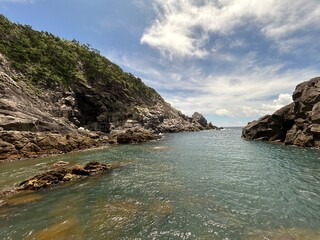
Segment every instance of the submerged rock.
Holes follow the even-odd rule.
[[[61,221],[60,219],[53,224],[48,226],[44,229],[33,232],[27,237],[24,239],[29,240],[35,239],[40,240],[53,240],[57,239],[61,240],[76,239],[82,239],[83,237],[83,230],[79,221],[76,217],[72,217],[72,218]]]
[[[18,189],[19,190],[35,190],[48,187],[56,184],[74,180],[77,179],[96,174],[104,172],[110,171],[115,167],[111,167],[111,165],[107,165],[102,163],[96,162],[90,162],[84,166],[84,167],[80,165],[76,165],[72,167],[52,170],[46,172],[35,176],[20,183]]]
[[[294,145],[304,147],[320,147],[320,77],[318,77],[302,83],[297,86],[292,96],[294,102],[280,109],[271,115],[266,115],[255,121],[249,122],[242,132],[242,137],[246,139],[252,139],[282,142],[289,145]]]
[[[27,191],[27,193],[24,193],[19,195],[15,195],[5,200],[5,203],[11,205],[17,205],[29,203],[38,201],[42,199],[42,195]]]

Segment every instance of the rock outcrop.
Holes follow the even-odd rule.
[[[219,127],[215,126],[210,122],[208,123],[204,116],[201,114],[197,112],[195,112],[192,116],[192,118],[191,119],[194,124],[198,125],[198,127],[202,130],[214,129],[219,130],[223,129],[223,127]]]
[[[201,114],[197,112],[195,112],[192,116],[192,120],[197,123],[199,123],[202,127],[206,127],[208,126],[208,122],[207,121],[202,114]]]
[[[78,179],[92,175],[98,174],[104,172],[111,171],[113,167],[97,162],[89,162],[84,166],[78,165],[68,168],[63,168],[51,170],[35,176],[20,183],[17,189],[18,191],[25,190],[35,190],[52,186],[61,183]]]
[[[112,143],[138,143],[148,140],[158,138],[157,134],[163,132],[195,131],[216,128],[200,114],[196,113],[191,119],[166,103],[155,90],[147,86],[138,78],[129,73],[123,72],[121,68],[114,64],[94,50],[75,41],[67,41],[58,38],[49,33],[34,31],[30,27],[12,23],[0,15],[0,29],[5,37],[0,37],[0,161],[6,159],[15,159],[46,154],[67,152]]]
[[[251,122],[243,129],[242,136],[246,139],[252,139],[272,141],[282,142],[289,145],[294,145],[304,147],[320,147],[320,77],[318,77],[302,83],[297,86],[292,96],[293,102],[277,111],[271,115],[267,115],[255,121]]]

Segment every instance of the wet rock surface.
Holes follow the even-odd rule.
[[[320,77],[317,77],[297,85],[292,97],[294,102],[280,109],[271,115],[266,115],[255,121],[249,123],[243,130],[242,137],[246,139],[253,139],[271,141],[282,142],[289,145],[294,145],[304,147],[320,147]]]
[[[28,179],[20,183],[17,189],[18,191],[25,190],[35,190],[49,187],[53,185],[82,178],[88,176],[110,171],[114,168],[110,165],[105,164],[97,162],[90,162],[85,165],[86,166],[76,165],[69,168],[63,168],[51,170]]]

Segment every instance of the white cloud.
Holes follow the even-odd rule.
[[[211,35],[217,35],[232,36],[239,27],[254,26],[267,38],[277,41],[283,40],[289,42],[292,46],[301,42],[294,40],[290,41],[290,36],[298,31],[319,29],[320,15],[320,5],[318,0],[281,0],[266,0],[262,1],[246,0],[209,0],[205,1],[187,0],[153,0],[154,7],[156,12],[156,17],[151,25],[145,31],[141,39],[141,43],[146,44],[157,49],[162,53],[172,56],[192,57],[203,58],[209,55],[210,51],[206,45]],[[241,40],[235,40],[229,47],[239,47],[247,45]]]
[[[208,74],[204,73],[203,67],[183,62],[172,65],[171,62],[157,64],[157,60],[149,59],[141,55],[121,55],[114,54],[109,56],[112,60],[133,70],[149,85],[157,89],[165,99],[173,106],[188,115],[192,115],[196,111],[206,115],[216,115],[228,117],[235,119],[241,117],[249,117],[253,119],[266,114],[271,114],[278,109],[291,102],[291,94],[298,83],[309,79],[318,75],[320,72],[312,68],[298,69],[284,69],[283,64],[268,64],[258,62],[256,54],[252,53],[236,58],[232,61],[238,63],[233,66],[232,71],[212,72]]]
[[[221,116],[225,116],[232,117],[234,116],[229,110],[225,109],[219,109],[215,111],[216,114]]]
[[[257,112],[261,115],[270,114],[281,108],[286,105],[292,102],[292,98],[290,94],[279,94],[278,98],[273,100],[272,103],[270,103],[262,104],[261,111],[259,112],[260,111]]]
[[[243,116],[255,118],[266,114],[270,114],[292,101],[290,94],[286,94],[287,92],[292,93],[295,87],[298,83],[317,75],[315,71],[309,69],[303,70],[292,70],[280,74],[276,71],[272,72],[272,68],[278,68],[275,66],[268,66],[256,72],[236,73],[225,73],[221,75],[211,75],[207,76],[204,82],[199,82],[194,86],[200,93],[191,96],[169,97],[166,99],[175,107],[190,115],[194,110],[206,114],[216,114],[222,116],[242,117]],[[190,89],[194,88],[190,83],[183,87]],[[275,94],[279,96],[275,98],[272,98]]]
[[[204,57],[207,53],[201,49],[206,39],[206,36],[202,34],[194,36],[194,31],[197,26],[193,21],[197,14],[197,10],[190,1],[156,1],[158,9],[158,19],[147,29],[145,34],[141,37],[141,43],[145,43],[157,48],[161,51],[164,52],[175,55],[189,56]]]
[[[292,96],[289,94],[280,94],[277,99],[273,100],[274,105],[277,106],[283,106],[292,102]]]
[[[262,1],[246,0],[151,0],[156,15],[150,25],[146,27],[140,39],[143,50],[135,53],[115,54],[110,58],[138,75],[150,86],[154,88],[172,105],[188,115],[192,115],[196,111],[208,116],[217,116],[217,119],[229,119],[232,123],[254,119],[266,114],[271,114],[278,109],[292,101],[291,94],[298,83],[319,75],[319,58],[318,53],[320,45],[316,40],[320,33],[320,5],[317,0],[266,0]],[[145,0],[135,0],[139,6],[148,7]],[[146,45],[158,50],[161,54],[146,50]]]

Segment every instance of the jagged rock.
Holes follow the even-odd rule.
[[[320,124],[320,102],[319,102],[315,104],[312,109],[311,115],[311,119],[312,123],[319,124]]]
[[[91,175],[101,172],[110,170],[110,166],[106,165],[107,164],[102,164],[98,162],[90,162],[88,163],[84,166],[84,170],[88,172]]]
[[[68,173],[67,169],[61,169],[57,170],[54,170],[47,172],[43,174],[37,175],[31,178],[20,183],[19,186],[18,190],[34,190],[47,187],[58,183],[63,181],[64,176]]]
[[[18,153],[18,151],[16,149],[14,145],[4,141],[0,140],[0,160],[3,160],[9,158],[10,155]]]
[[[320,122],[320,78],[318,77],[297,85],[292,97],[294,102],[273,113],[275,114],[265,116],[256,121],[251,122],[242,130],[242,137],[246,139],[254,139],[274,141],[283,142],[289,145],[295,145],[305,147],[319,147],[320,141],[320,126],[318,125]]]
[[[41,148],[37,145],[33,143],[30,142],[26,144],[21,150],[23,152],[32,152],[37,153],[41,151]]]
[[[85,170],[83,166],[79,165],[76,165],[72,168],[71,173],[73,174],[83,176],[89,175],[89,172]]]
[[[84,167],[80,165],[76,165],[70,168],[65,168],[47,171],[47,172],[37,175],[20,183],[17,189],[18,191],[25,190],[35,190],[48,187],[56,184],[65,182],[70,181],[92,175],[112,170],[111,166],[97,162],[90,162],[84,166]]]
[[[313,124],[311,125],[310,126],[310,131],[314,134],[320,134],[320,125],[318,124]]]

